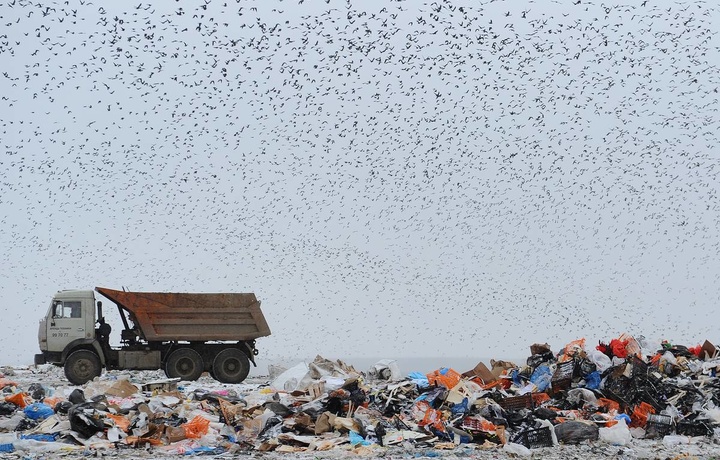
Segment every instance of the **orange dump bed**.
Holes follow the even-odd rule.
[[[114,302],[119,306],[132,314],[131,318],[140,329],[147,341],[244,341],[270,335],[270,331],[260,307],[260,303],[253,293],[220,293],[216,294],[192,293],[128,292],[96,287],[96,291]]]

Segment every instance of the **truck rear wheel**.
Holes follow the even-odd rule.
[[[71,353],[67,358],[64,365],[64,371],[67,378],[70,382],[76,385],[81,385],[86,383],[101,374],[101,364],[99,356],[94,352],[87,350],[79,350]]]
[[[217,354],[213,361],[212,369],[214,378],[223,383],[240,383],[245,380],[249,373],[250,367],[247,356],[239,349],[235,348],[226,348]]]
[[[165,366],[165,372],[168,377],[173,378],[180,378],[181,380],[192,381],[197,380],[201,375],[203,371],[203,362],[202,358],[198,352],[190,348],[179,348],[172,352],[167,359]]]

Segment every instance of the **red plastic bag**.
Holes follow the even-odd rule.
[[[700,345],[696,345],[698,346],[688,348],[689,352],[693,354],[696,357],[700,358],[701,356],[702,350],[702,346]]]
[[[631,420],[630,427],[644,427],[647,422],[647,418],[648,414],[655,414],[655,409],[649,403],[642,402],[635,407],[631,416]]]
[[[210,421],[202,416],[198,415],[188,422],[181,425],[185,432],[186,438],[199,438],[206,434],[207,434],[210,423]]]
[[[628,353],[626,349],[629,342],[627,340],[613,339],[609,342],[609,347],[611,351],[613,356],[617,357],[622,359],[627,358]]]

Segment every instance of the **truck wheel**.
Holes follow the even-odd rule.
[[[67,378],[70,382],[76,385],[81,385],[86,383],[101,374],[101,364],[99,356],[94,352],[86,350],[78,350],[70,354],[67,358],[64,365],[64,371]]]
[[[203,362],[202,358],[198,352],[190,348],[179,348],[172,352],[166,361],[165,370],[166,375],[171,378],[179,378],[186,381],[193,381],[198,379],[201,375],[203,371]]]
[[[226,348],[218,353],[213,362],[212,366],[214,378],[223,383],[241,383],[248,376],[250,368],[249,362],[247,357],[240,349],[234,348]]]

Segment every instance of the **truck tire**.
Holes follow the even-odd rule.
[[[87,350],[79,350],[71,353],[67,358],[64,365],[64,372],[68,380],[75,385],[82,385],[93,379],[101,374],[101,364],[99,356],[94,352]]]
[[[202,358],[198,352],[190,348],[178,348],[169,355],[165,365],[165,372],[168,377],[173,378],[179,378],[186,381],[193,381],[198,379],[201,375],[204,369]]]
[[[249,373],[250,367],[249,361],[246,355],[240,349],[234,348],[226,348],[217,354],[213,361],[212,369],[214,378],[223,383],[229,383],[233,384],[240,383],[245,380]]]

